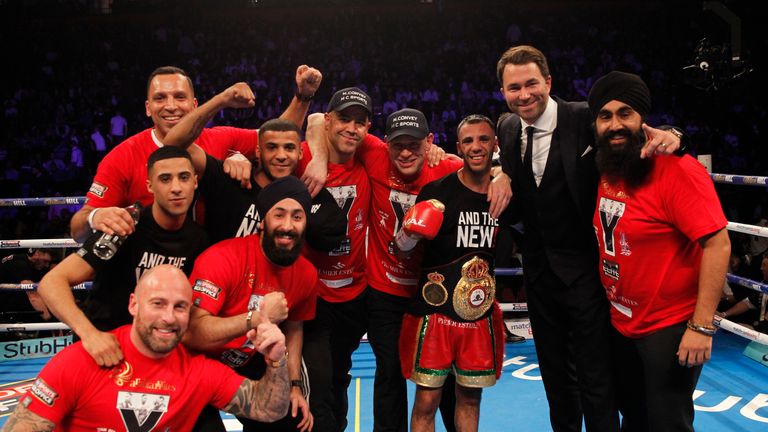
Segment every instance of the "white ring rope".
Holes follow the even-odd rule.
[[[26,283],[22,284],[6,283],[0,283],[0,290],[19,291],[32,291],[37,289],[38,285],[37,283]],[[91,289],[93,283],[89,281],[71,287],[74,290],[86,290]]]
[[[768,294],[768,284],[759,282],[753,280],[738,276],[728,273],[726,276],[727,281],[757,291]]]
[[[710,176],[715,183],[720,183],[741,185],[762,186],[768,186],[768,177],[754,176],[748,176],[714,173],[710,173]]]
[[[0,249],[15,249],[38,248],[73,248],[78,247],[82,244],[72,239],[61,238],[59,239],[40,239],[18,240],[0,240]]]
[[[738,324],[718,316],[714,316],[713,324],[723,329],[743,337],[748,340],[757,342],[761,344],[768,345],[768,335],[765,334]]]
[[[728,222],[727,227],[725,227],[729,230],[749,234],[762,237],[768,237],[768,227],[757,226],[738,223],[732,222]]]
[[[51,322],[49,323],[29,323],[7,324],[0,324],[0,333],[7,332],[29,332],[33,331],[56,330],[70,330],[70,327],[63,323],[59,322]]]
[[[84,204],[86,199],[83,195],[82,197],[53,197],[31,198],[4,198],[0,199],[0,207],[17,207],[38,206],[61,205],[69,205]]]

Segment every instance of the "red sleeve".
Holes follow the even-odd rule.
[[[298,165],[296,169],[296,174],[299,178],[303,174],[308,164],[312,159],[312,155],[307,141],[303,141],[301,144],[302,152],[302,157],[299,161]]]
[[[206,372],[202,375],[205,380],[203,384],[210,390],[211,394],[210,404],[221,410],[232,401],[237,390],[241,386],[245,379],[244,377],[238,374],[231,368],[218,361],[199,356],[200,360],[204,363],[200,367]]]
[[[124,201],[126,197],[125,193],[130,187],[128,176],[133,173],[125,171],[130,169],[131,162],[123,150],[129,147],[125,145],[119,145],[106,154],[98,166],[93,182],[86,195],[87,200],[86,204],[97,208],[110,207],[114,206],[121,207],[127,205]]]
[[[204,129],[200,136],[196,141],[206,153],[220,160],[223,160],[230,156],[235,151],[239,152],[249,158],[255,157],[255,153],[258,142],[258,131],[256,130],[222,126],[218,127]]]
[[[298,279],[301,286],[294,288],[305,294],[300,296],[301,300],[293,305],[292,304],[288,319],[292,321],[305,321],[313,319],[316,313],[316,301],[320,283],[318,279],[317,272],[314,266],[304,259],[301,259],[302,263],[302,273],[300,278]]]
[[[32,386],[19,402],[31,411],[57,425],[75,409],[78,399],[77,388],[91,384],[85,377],[85,373],[96,365],[80,344],[69,347],[53,357],[43,368]],[[73,369],[72,365],[82,365]]]
[[[724,215],[719,199],[714,188],[713,182],[703,166],[691,157],[687,155],[681,158],[671,158],[667,160],[663,185],[661,189],[664,199],[665,211],[673,224],[691,240],[695,241],[708,234],[714,233],[726,226],[727,220]]]
[[[242,260],[231,253],[237,248],[225,247],[227,243],[238,239],[229,239],[211,246],[196,259],[194,267],[189,279],[193,289],[193,301],[196,306],[200,307],[214,315],[217,315],[225,303],[228,295],[233,295],[232,290],[236,288],[236,283],[232,283],[232,278],[240,274],[242,270],[234,267]]]
[[[369,159],[377,159],[383,155],[388,158],[388,148],[387,144],[377,137],[369,133],[366,136],[356,150],[355,157],[357,160],[365,165],[369,162]]]

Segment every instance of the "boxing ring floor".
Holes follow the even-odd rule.
[[[714,340],[713,359],[705,367],[697,387],[695,429],[701,432],[744,431],[768,431],[768,368],[741,354],[749,341],[730,333],[720,330]],[[481,408],[480,431],[543,431],[550,430],[543,386],[538,372],[536,355],[532,340],[506,346],[504,374],[497,385],[484,391]],[[352,381],[349,392],[349,419],[348,432],[371,431],[373,422],[372,401],[375,360],[369,345],[363,342],[353,357]],[[0,426],[4,424],[18,397],[48,359],[31,359],[0,363]],[[240,431],[239,423],[231,416],[223,414],[229,431]],[[409,382],[409,401],[413,400],[414,386]],[[438,415],[437,431],[442,430],[442,423]]]

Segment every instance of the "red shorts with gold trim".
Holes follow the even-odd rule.
[[[452,372],[456,375],[456,382],[465,387],[480,388],[493,386],[501,374],[504,345],[503,318],[498,304],[494,302],[492,313],[488,317],[472,322],[459,322],[441,314],[432,314],[421,317],[405,313],[399,342],[401,369],[404,376],[419,385],[432,388],[442,387],[447,375]]]

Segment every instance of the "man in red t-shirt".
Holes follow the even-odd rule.
[[[434,167],[427,164],[426,152],[432,144],[433,137],[429,130],[427,119],[421,111],[407,108],[391,113],[386,120],[386,144],[373,135],[367,135],[356,157],[361,160],[370,178],[373,192],[369,222],[368,253],[366,272],[368,279],[367,306],[368,312],[368,338],[376,358],[376,373],[374,387],[374,429],[385,431],[406,431],[408,427],[408,413],[406,384],[400,369],[398,343],[403,316],[408,300],[415,294],[421,263],[421,254],[399,255],[393,240],[403,221],[403,216],[414,203],[422,187],[428,183],[458,170],[464,164],[459,158],[445,158]],[[453,406],[442,411],[448,430],[452,430]]]
[[[130,299],[128,309],[134,318],[133,323],[112,331],[124,349],[125,357],[116,367],[100,368],[78,342],[68,347],[49,361],[4,426],[7,431],[51,431],[56,428],[69,431],[122,430],[190,430],[198,413],[209,403],[230,413],[265,421],[272,421],[286,414],[289,405],[288,396],[289,387],[285,338],[278,326],[261,317],[257,326],[248,333],[248,338],[269,364],[267,373],[258,381],[243,378],[218,362],[191,353],[179,343],[187,328],[192,300],[190,285],[182,271],[172,265],[160,265],[143,274]]]
[[[92,229],[123,235],[133,232],[134,227],[133,220],[124,208],[139,200],[144,207],[152,203],[152,196],[146,191],[146,160],[150,153],[162,145],[168,131],[197,106],[191,79],[182,69],[170,66],[158,68],[150,74],[147,88],[146,115],[152,119],[153,127],[130,137],[110,151],[99,164],[94,180],[86,196],[86,203],[71,219],[71,235],[77,240],[84,240]],[[241,153],[235,158],[253,157],[258,143],[257,131],[230,127],[205,128],[196,140],[197,144],[209,154],[219,159],[225,159],[233,153]],[[297,92],[282,117],[302,126],[313,93],[307,81],[314,81],[319,71],[302,64],[296,71]],[[238,90],[237,101],[240,107],[253,107],[256,99],[246,83],[238,83],[224,91],[221,95],[230,96]],[[250,164],[246,161],[247,167],[232,167],[233,175],[246,180],[250,178]]]
[[[614,71],[597,80],[589,95],[589,108],[595,121],[597,141],[596,164],[601,175],[593,223],[598,240],[600,256],[600,277],[611,305],[611,321],[615,330],[613,351],[619,407],[622,414],[622,430],[693,430],[693,393],[704,363],[710,359],[714,332],[713,316],[720,297],[730,254],[730,243],[725,227],[727,223],[710,177],[702,166],[689,155],[678,158],[640,158],[640,152],[647,139],[642,126],[651,104],[649,89],[638,75]]]
[[[195,306],[191,315],[190,330],[185,340],[186,345],[216,358],[245,376],[254,377],[262,373],[260,365],[250,361],[256,349],[246,336],[259,317],[266,316],[272,322],[281,324],[285,330],[289,355],[288,366],[291,383],[291,415],[283,421],[271,426],[244,421],[244,430],[282,430],[298,428],[302,431],[312,429],[312,415],[302,393],[301,370],[303,331],[303,322],[315,317],[317,272],[307,259],[301,256],[307,221],[311,207],[311,198],[304,184],[295,176],[287,176],[270,183],[261,190],[258,197],[258,210],[264,217],[258,234],[221,241],[208,249],[197,259],[190,280],[193,284]]]
[[[359,88],[351,87],[339,90],[332,97],[323,118],[324,138],[310,142],[320,148],[310,148],[307,142],[302,143],[303,157],[300,161],[296,175],[302,175],[310,161],[328,168],[325,188],[334,198],[347,217],[348,222],[345,238],[339,247],[329,252],[307,249],[305,254],[318,270],[319,286],[316,319],[308,323],[304,354],[311,386],[312,402],[311,407],[317,430],[344,430],[346,425],[348,373],[352,365],[351,355],[359,345],[361,338],[367,330],[367,319],[365,293],[366,283],[366,270],[365,243],[371,199],[371,188],[369,178],[362,165],[354,156],[369,129],[372,106],[370,97]]]

